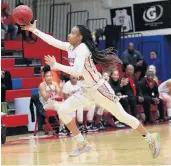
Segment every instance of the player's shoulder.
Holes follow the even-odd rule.
[[[81,52],[82,56],[85,55],[85,56],[89,56],[90,55],[90,51],[86,44],[84,43],[82,43],[78,46],[77,51]]]
[[[84,50],[89,50],[86,44],[85,43],[81,43],[78,47],[79,49],[83,51]]]
[[[47,86],[46,85],[45,82],[41,82],[39,85],[39,88],[43,88]]]

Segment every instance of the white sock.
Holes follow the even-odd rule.
[[[74,137],[78,143],[84,142],[85,140],[82,134],[80,133]]]
[[[171,117],[171,109],[170,107],[167,111],[168,117]]]
[[[151,134],[148,132],[145,137],[145,140],[150,143],[152,140]]]

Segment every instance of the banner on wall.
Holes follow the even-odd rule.
[[[171,2],[170,0],[168,1],[162,1],[146,3],[136,4],[133,5],[134,13],[135,31],[139,31],[152,30],[158,29],[171,28]]]
[[[122,8],[118,8],[112,9],[110,11],[111,17],[111,21],[112,25],[121,26],[122,28],[122,32],[133,32],[132,14],[132,8],[130,7],[126,7]]]

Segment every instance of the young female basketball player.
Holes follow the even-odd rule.
[[[47,108],[52,108],[53,110],[53,105],[55,97],[57,97],[57,95],[60,95],[62,87],[63,86],[59,87],[57,83],[53,81],[52,80],[53,75],[51,71],[50,66],[44,66],[43,69],[43,76],[44,80],[39,86],[39,94],[40,98],[39,96],[40,101],[42,104],[45,110]],[[55,103],[56,105],[56,102]]]
[[[36,20],[34,23],[23,27],[23,30],[27,30],[32,32],[46,42],[51,45],[58,48],[68,51],[68,57],[74,59],[73,66],[67,66],[57,63],[55,58],[50,56],[49,55],[45,57],[46,63],[52,67],[67,73],[76,77],[83,77],[82,88],[77,92],[71,96],[60,105],[58,112],[60,118],[72,132],[78,142],[78,146],[69,156],[77,156],[91,149],[88,143],[81,134],[78,129],[74,121],[70,115],[70,113],[76,110],[87,106],[96,103],[107,110],[111,112],[118,120],[127,124],[140,133],[147,141],[152,152],[153,158],[155,158],[159,155],[160,147],[159,135],[156,133],[150,134],[137,119],[130,115],[126,113],[120,104],[114,92],[108,83],[103,79],[101,75],[97,70],[94,63],[98,63],[102,65],[107,69],[111,68],[111,64],[116,66],[116,61],[115,56],[105,52],[99,53],[93,41],[91,33],[89,29],[82,25],[78,25],[73,28],[67,42],[63,42],[56,39],[42,32],[36,28]]]

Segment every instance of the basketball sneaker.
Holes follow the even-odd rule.
[[[87,133],[87,130],[84,125],[80,125],[82,126],[79,126],[79,131],[82,133]]]
[[[95,132],[99,130],[95,125],[94,127],[91,123],[91,125],[87,127],[87,131],[90,132]]]
[[[86,152],[92,149],[91,148],[91,147],[87,141],[83,141],[83,142],[77,144],[77,148],[72,152],[69,154],[69,157],[75,157],[81,155],[81,154]]]
[[[60,128],[59,131],[58,135],[68,135],[69,133],[69,131],[64,127],[66,126],[64,126]]]
[[[151,136],[152,138],[150,142],[149,143],[149,147],[152,153],[152,155],[154,159],[157,158],[160,152],[160,137],[158,133],[152,133]]]

